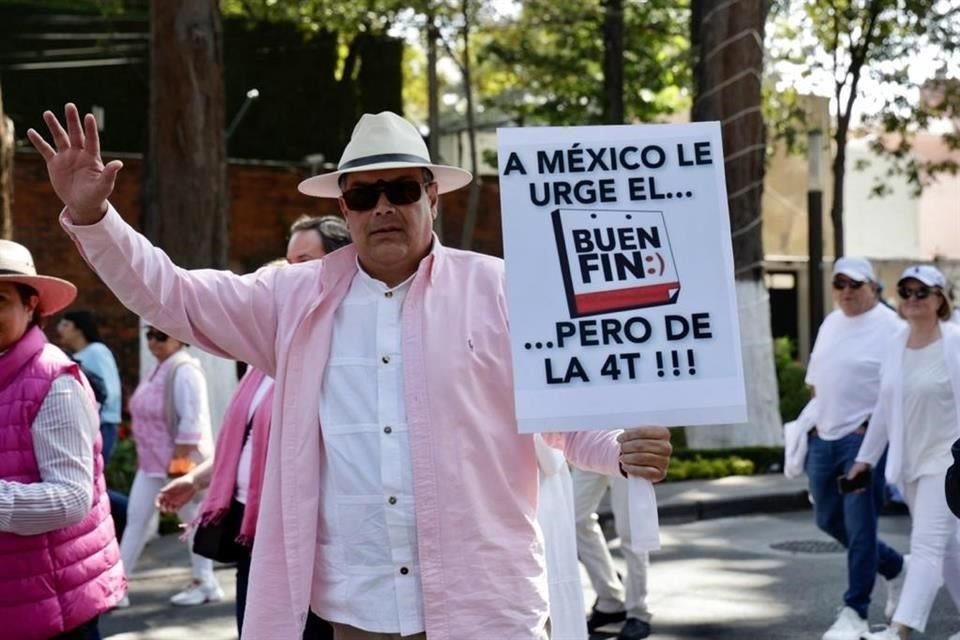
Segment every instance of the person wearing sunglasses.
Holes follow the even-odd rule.
[[[886,481],[899,487],[907,502],[911,518],[910,552],[904,584],[890,626],[863,636],[870,640],[902,640],[915,631],[923,632],[941,584],[945,584],[956,606],[960,609],[960,524],[950,511],[944,492],[946,473],[952,462],[951,445],[960,435],[960,327],[949,321],[952,311],[943,274],[932,265],[918,265],[907,268],[898,282],[899,312],[909,325],[898,332],[883,362],[880,395],[856,462],[847,475],[852,482],[865,473],[885,474]],[[880,463],[886,449],[887,457],[885,472]],[[958,632],[950,640],[960,639]]]
[[[884,495],[883,456],[876,461],[881,470],[873,476],[868,492],[841,492],[837,479],[850,470],[872,421],[871,415],[879,394],[881,362],[902,322],[892,310],[878,303],[877,279],[870,261],[860,257],[841,257],[833,265],[832,282],[834,309],[821,324],[810,358],[806,377],[815,397],[811,402],[810,418],[815,426],[808,433],[805,466],[817,526],[845,546],[847,559],[847,588],[836,620],[822,636],[823,640],[859,640],[861,635],[869,631],[868,616],[872,592],[878,574],[888,580],[885,613],[890,616],[903,575],[901,554],[877,537],[878,518]]]
[[[538,468],[533,436],[517,434],[502,260],[444,247],[432,231],[440,195],[468,185],[474,177],[463,169],[433,163],[415,125],[391,112],[361,116],[335,171],[306,179],[298,187],[306,195],[337,200],[354,243],[318,261],[241,276],[222,271],[181,269],[127,225],[108,202],[121,162],[101,162],[96,119],[68,104],[65,129],[50,111],[44,114],[55,148],[32,129],[27,135],[45,159],[52,186],[66,206],[60,222],[91,265],[123,303],[161,328],[215,353],[245,361],[275,378],[272,424],[242,638],[299,639],[310,609],[333,624],[335,640],[503,638],[529,640],[545,639],[548,614],[541,537],[536,523]],[[656,481],[663,479],[671,450],[667,428],[641,427],[620,432],[547,433],[543,439],[577,466],[613,475],[630,474]]]
[[[187,353],[185,343],[152,326],[148,326],[145,335],[148,349],[157,361],[153,371],[141,380],[129,402],[132,432],[137,451],[137,468],[128,498],[127,521],[120,546],[124,567],[128,577],[132,575],[149,536],[156,511],[155,502],[158,494],[170,475],[183,475],[195,464],[211,456],[213,449],[206,380],[198,361]],[[192,579],[185,589],[169,598],[172,605],[189,606],[218,601],[223,598],[223,592],[214,574],[212,560],[191,552]],[[198,515],[201,496],[183,505],[177,512],[182,522],[189,523]],[[129,597],[125,596],[117,608],[124,608],[130,605]]]

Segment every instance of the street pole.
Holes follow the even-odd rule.
[[[808,251],[809,297],[810,347],[811,351],[815,341],[817,332],[824,318],[824,280],[822,270],[823,261],[822,220],[822,189],[821,170],[822,134],[821,130],[808,131],[808,190],[807,194],[808,214]]]

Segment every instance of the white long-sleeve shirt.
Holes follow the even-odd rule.
[[[88,409],[80,383],[71,375],[62,375],[55,379],[31,426],[34,451],[41,479],[41,482],[29,483],[0,480],[0,531],[24,535],[35,535],[59,529],[79,522],[91,508],[93,496],[93,443],[99,428],[95,414]]]

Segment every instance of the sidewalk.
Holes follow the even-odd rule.
[[[234,568],[217,564],[216,574],[228,597],[223,602],[199,607],[178,608],[168,605],[168,598],[190,579],[185,546],[174,534],[153,539],[144,551],[131,584],[131,608],[112,612],[100,618],[103,637],[112,640],[182,640],[188,637],[197,637],[209,640],[229,640],[237,637],[233,614]],[[806,491],[806,479],[789,480],[780,474],[755,476],[735,476],[717,480],[687,481],[657,484],[655,488],[658,501],[661,524],[676,524],[746,514],[770,513],[809,508]],[[601,514],[606,507],[606,503],[601,506]]]
[[[749,476],[734,476],[713,480],[696,480],[655,484],[659,513],[661,522],[678,524],[692,521],[759,513],[773,513],[810,508],[807,477],[788,479],[780,473]]]

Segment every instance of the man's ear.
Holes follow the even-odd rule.
[[[439,197],[438,186],[436,182],[432,182],[426,186],[428,196],[430,203],[432,218],[436,219],[438,212],[438,207]]]
[[[337,203],[338,201],[338,207],[342,217],[346,220],[347,218],[347,212],[349,211],[344,200],[342,196],[338,196]]]

